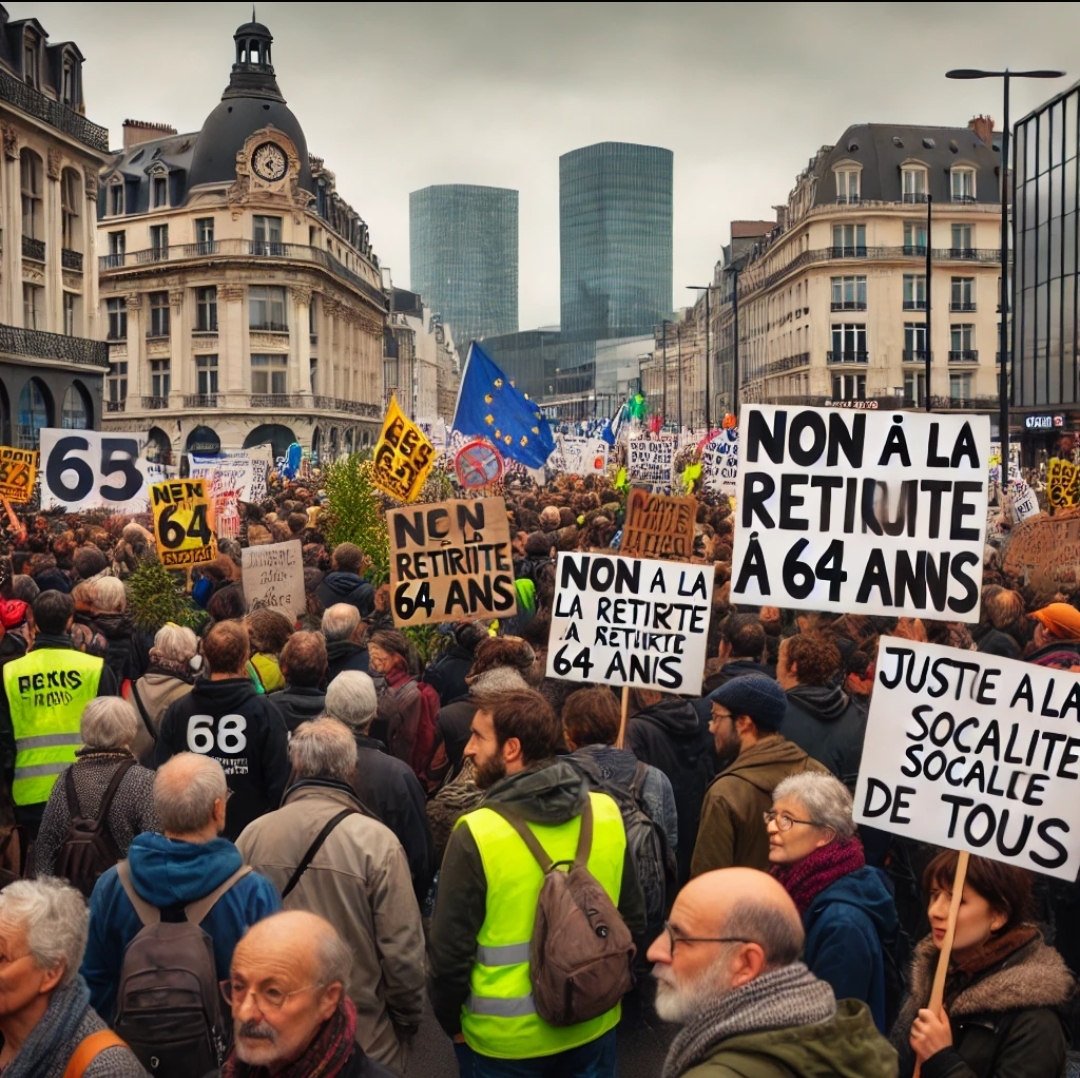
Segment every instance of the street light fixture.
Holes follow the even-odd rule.
[[[705,292],[705,412],[706,438],[711,434],[710,371],[709,324],[710,295],[713,285],[704,286],[685,286],[686,288]]]
[[[1003,490],[1008,490],[1009,472],[1009,373],[1007,361],[1009,357],[1008,322],[1008,282],[1009,274],[1008,251],[1008,192],[1010,123],[1009,118],[1009,94],[1011,78],[1054,79],[1064,77],[1065,71],[1043,69],[1024,71],[968,69],[954,69],[947,72],[945,78],[957,80],[969,80],[1000,77],[1003,81],[1003,117],[1000,167],[1001,177],[1001,248],[1000,326],[999,349],[1001,358],[999,410],[999,435],[1001,450],[1002,482]]]

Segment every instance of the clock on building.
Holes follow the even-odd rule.
[[[287,158],[282,148],[273,142],[266,142],[258,146],[254,151],[252,157],[252,168],[259,177],[267,181],[278,181],[285,175],[287,167]]]

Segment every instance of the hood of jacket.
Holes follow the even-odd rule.
[[[343,601],[359,589],[365,586],[372,587],[369,583],[357,574],[343,571],[332,571],[325,576],[319,586],[327,589]]]
[[[650,721],[662,729],[667,735],[676,740],[701,741],[702,729],[698,714],[691,702],[682,700],[665,700],[639,711],[633,718]]]
[[[334,660],[354,655],[362,651],[360,645],[350,640],[336,640],[327,642],[326,647],[327,651],[328,661],[333,662]]]
[[[872,922],[881,941],[890,944],[895,941],[899,925],[893,894],[882,871],[874,866],[865,866],[842,877],[819,893],[804,916],[804,926],[808,934],[816,921],[827,908],[836,903],[842,903],[862,911]]]
[[[770,797],[776,786],[791,773],[792,766],[800,764],[807,758],[807,754],[795,744],[778,735],[769,735],[741,753],[731,765],[717,775],[715,781],[736,775]]]
[[[200,701],[215,715],[228,713],[228,709],[238,708],[245,702],[258,694],[249,678],[247,676],[216,681],[200,678],[192,688],[191,697],[192,703],[197,705]]]
[[[101,614],[93,619],[92,624],[108,641],[129,641],[134,631],[134,620],[131,614],[124,613],[117,614]]]
[[[836,685],[816,686],[804,686],[800,685],[787,690],[788,699],[801,707],[822,722],[835,722],[842,717],[850,703],[849,697]]]
[[[487,791],[482,804],[494,801],[515,809],[528,820],[546,825],[560,825],[581,814],[588,794],[588,785],[582,773],[564,758],[545,765],[509,776],[496,783]]]
[[[243,859],[233,843],[221,837],[206,843],[192,843],[168,838],[158,833],[144,832],[135,837],[129,849],[128,854],[132,882],[138,893],[150,903],[160,908],[190,903],[206,895],[241,867]]]

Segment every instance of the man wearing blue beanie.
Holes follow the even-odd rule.
[[[806,771],[827,773],[827,769],[778,733],[788,707],[785,691],[771,678],[752,674],[730,680],[710,694],[711,712],[710,730],[713,735],[718,757],[727,764],[706,791],[691,867],[691,876],[722,868],[747,867],[768,871],[768,838],[763,815],[771,807],[773,790],[785,777]]]

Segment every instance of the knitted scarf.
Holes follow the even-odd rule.
[[[800,914],[805,914],[818,894],[844,876],[865,866],[863,847],[857,837],[846,839],[836,839],[828,844],[815,850],[800,861],[790,865],[775,865],[770,872],[785,888],[795,903]]]
[[[75,1047],[74,1038],[90,1007],[88,987],[80,975],[64,987],[54,990],[43,1018],[33,1029],[12,1061],[4,1070],[2,1078],[34,1078],[52,1073],[62,1073],[67,1060]]]
[[[706,1003],[673,1040],[662,1070],[662,1078],[677,1078],[710,1057],[722,1041],[741,1034],[824,1023],[832,1019],[836,1012],[836,1000],[829,984],[816,978],[802,962],[796,962],[763,974],[754,980]]]
[[[353,1002],[345,995],[334,1013],[320,1028],[303,1053],[276,1073],[275,1078],[335,1078],[342,1073],[354,1050],[360,1051],[360,1047],[354,1045],[357,1017]],[[220,1072],[220,1078],[269,1078],[270,1072],[266,1067],[246,1064],[240,1060],[234,1046]]]

